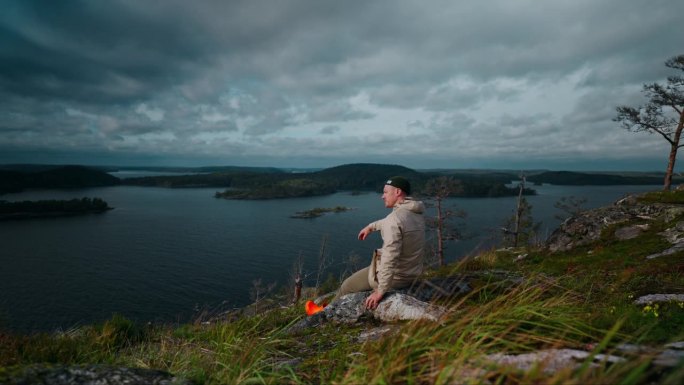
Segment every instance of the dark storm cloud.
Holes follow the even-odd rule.
[[[119,1],[6,1],[0,19],[0,147],[14,149],[101,149],[111,154],[192,157],[193,152],[220,162],[227,150],[257,159],[260,153],[321,159],[332,153],[374,153],[380,144],[417,159],[426,156],[447,160],[458,146],[460,156],[538,153],[540,158],[557,156],[558,150],[541,145],[555,135],[569,155],[596,155],[604,144],[620,155],[653,141],[637,142],[612,125],[614,105],[640,103],[640,87],[644,82],[661,81],[669,74],[662,61],[681,52],[683,2],[676,0],[647,1],[629,0],[554,2],[496,0],[485,3],[444,0],[421,2],[403,0],[327,2],[306,0],[161,2]]]
[[[600,63],[619,54],[625,61],[643,52],[654,58],[641,66],[652,71],[651,63],[659,63],[674,47],[667,48],[667,41],[676,44],[678,37],[660,27],[676,19],[676,1],[666,1],[644,21],[639,2],[581,2],[577,5],[561,5],[554,2],[494,2],[489,9],[472,3],[432,2],[429,6],[413,2],[352,2],[338,3],[300,1],[188,2],[68,2],[20,1],[12,4],[2,18],[1,75],[7,90],[37,97],[69,97],[90,102],[139,99],[168,87],[203,78],[202,72],[220,71],[225,82],[236,82],[251,77],[299,95],[309,93],[351,94],[354,87],[417,84],[425,89],[458,73],[467,73],[476,79],[550,72],[561,73],[574,70],[583,64]]]
[[[177,28],[172,28],[165,19],[146,19],[119,3],[111,2],[64,2],[27,1],[12,3],[1,16],[0,77],[4,90],[24,96],[39,99],[60,99],[91,103],[128,102],[151,95],[168,77],[182,67],[184,57],[191,57],[193,44],[183,37],[188,35]]]

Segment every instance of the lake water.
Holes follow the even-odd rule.
[[[380,245],[379,233],[364,241],[356,240],[357,232],[368,223],[387,214],[377,193],[355,195],[341,193],[320,197],[258,201],[234,201],[213,198],[216,188],[172,189],[147,187],[117,186],[76,190],[31,191],[0,196],[4,200],[70,199],[84,197],[100,197],[116,209],[99,215],[0,222],[0,328],[24,332],[63,329],[105,320],[118,313],[136,321],[186,322],[196,316],[195,309],[222,306],[243,306],[250,303],[250,290],[255,280],[282,285],[288,281],[295,260],[301,255],[307,275],[305,285],[314,285],[318,254],[323,238],[327,239],[326,252],[331,262],[328,271],[338,274],[349,266],[346,261],[350,255],[358,255],[362,265],[368,264],[371,250]],[[465,229],[472,238],[448,245],[447,256],[452,261],[498,241],[503,221],[513,214],[516,197],[451,199],[449,203],[466,211]],[[542,232],[547,235],[559,224],[554,203],[564,196],[587,197],[586,209],[608,204],[628,193],[658,190],[658,186],[546,186],[534,186],[539,195],[528,197],[536,221],[543,221]],[[290,219],[296,211],[347,205],[355,210],[309,219]]]

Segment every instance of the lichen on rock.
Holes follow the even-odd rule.
[[[612,226],[631,223],[622,227],[617,227],[615,231],[616,238],[624,240],[634,238],[649,229],[649,223],[658,220],[668,223],[684,215],[684,206],[673,203],[641,203],[634,195],[617,201],[613,205],[585,211],[569,218],[558,227],[551,235],[546,242],[547,249],[552,252],[567,251],[579,246],[587,245],[599,240],[603,231]],[[681,237],[684,233],[684,224],[678,233]],[[679,228],[679,224],[673,227]]]
[[[47,385],[127,385],[134,384],[159,385],[193,385],[190,381],[174,376],[166,371],[140,368],[117,367],[102,365],[51,366],[43,365],[33,365],[19,368],[10,372],[0,373],[0,383],[8,385],[40,384]]]

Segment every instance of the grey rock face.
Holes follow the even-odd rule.
[[[26,385],[31,384],[54,385],[178,385],[192,385],[189,381],[175,377],[169,373],[163,371],[138,368],[114,367],[98,365],[78,366],[58,366],[52,367],[36,365],[24,368],[19,372],[7,377],[0,376],[0,383],[10,385]]]
[[[381,301],[377,308],[373,312],[374,318],[387,322],[403,320],[421,320],[438,321],[448,312],[445,308],[440,306],[432,305],[426,302],[418,300],[414,297],[401,293],[397,293],[389,296],[383,301]]]
[[[665,238],[669,242],[672,244],[676,244],[684,242],[684,222],[677,222],[675,226],[667,229],[659,234]]]
[[[633,304],[640,305],[644,305],[656,303],[677,302],[684,302],[684,294],[651,294],[642,296],[635,300]]]
[[[673,246],[661,252],[650,255],[645,258],[652,259],[676,253],[684,249],[684,222],[678,222],[675,226],[667,229],[659,234],[665,238],[669,242],[673,245]]]
[[[547,349],[529,353],[514,355],[497,353],[486,356],[485,359],[493,362],[499,365],[512,366],[520,370],[526,371],[531,369],[536,366],[543,368],[544,372],[548,374],[552,374],[560,370],[567,368],[576,368],[592,354],[586,351],[574,349]],[[626,361],[621,357],[610,355],[597,354],[593,357],[593,361],[589,366],[598,366],[598,363],[604,361],[612,363]]]
[[[364,304],[365,299],[371,292],[360,292],[358,293],[351,293],[340,298],[326,307],[323,312],[326,320],[341,323],[353,323],[358,321],[367,311]],[[384,302],[395,293],[388,293],[383,300]],[[372,313],[368,312],[368,316]]]
[[[641,345],[627,344],[622,344],[617,346],[617,349],[621,352],[631,355],[645,355],[654,357],[652,362],[654,365],[666,367],[679,367],[684,361],[684,341],[675,342],[666,344],[662,347],[654,347]]]
[[[640,235],[650,227],[647,223],[643,225],[637,225],[620,228],[615,231],[615,237],[619,240],[627,240],[635,238]]]
[[[509,354],[497,353],[484,356],[485,361],[504,366],[509,366],[524,371],[537,367],[541,369],[547,374],[551,375],[561,370],[568,368],[574,369],[585,363],[590,358],[589,367],[596,367],[603,363],[617,363],[624,362],[633,357],[641,355],[653,358],[652,365],[667,367],[679,367],[684,361],[684,342],[674,342],[661,347],[653,347],[641,345],[623,344],[616,346],[616,354],[596,354],[592,356],[592,352],[578,349],[547,349],[521,354]]]
[[[603,230],[610,226],[635,220],[649,221],[660,219],[668,223],[684,213],[684,209],[681,205],[656,203],[644,204],[638,203],[634,197],[628,197],[615,203],[611,206],[603,207],[583,212],[566,220],[551,235],[546,243],[547,248],[552,252],[569,250],[575,247],[586,245],[598,240]],[[633,238],[648,229],[648,224],[625,227],[616,231],[616,237],[623,240]]]

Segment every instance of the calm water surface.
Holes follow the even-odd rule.
[[[32,191],[1,196],[6,200],[70,199],[87,196],[104,198],[115,209],[103,214],[74,217],[0,222],[0,328],[27,332],[61,329],[105,320],[118,313],[137,321],[186,321],[194,317],[194,309],[221,305],[244,306],[250,302],[250,289],[254,280],[261,279],[264,284],[287,282],[295,260],[301,255],[309,276],[305,284],[314,285],[317,258],[323,238],[327,238],[326,252],[332,262],[329,271],[338,274],[348,266],[346,261],[350,255],[358,255],[363,263],[367,263],[372,249],[379,246],[380,239],[377,233],[364,242],[356,240],[357,232],[369,222],[387,214],[378,194],[353,195],[341,193],[323,197],[259,201],[233,201],[212,198],[216,189],[169,189],[145,187],[118,186],[113,187],[73,190]],[[450,203],[468,213],[465,229],[472,238],[448,246],[448,259],[453,260],[499,241],[501,223],[513,214],[515,197],[503,198],[451,199]],[[550,233],[560,222],[553,217],[560,213],[552,206],[562,197],[572,196],[589,198],[586,208],[605,205],[629,193],[656,190],[659,186],[535,186],[539,195],[529,197],[535,220],[543,222],[542,232]],[[333,207],[338,205],[352,207],[352,211],[306,220],[289,218],[295,212],[320,207]]]

